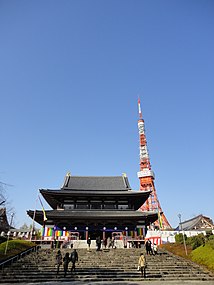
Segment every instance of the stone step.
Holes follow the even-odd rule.
[[[67,281],[72,280],[87,282],[101,281],[105,281],[109,282],[114,281],[138,281],[142,280],[141,274],[137,269],[138,258],[143,249],[120,249],[104,250],[100,252],[93,250],[80,249],[78,250],[79,260],[76,265],[77,271],[72,276],[69,269],[68,272],[68,276],[64,279],[63,266],[60,267],[60,272],[57,279],[56,277],[55,256],[57,250],[45,250],[29,255],[15,263],[9,268],[5,268],[0,274],[0,283],[38,282],[43,282],[53,280]],[[214,280],[214,277],[207,272],[205,272],[197,265],[161,251],[160,255],[154,256],[146,256],[148,265],[146,270],[147,280]],[[72,252],[66,249],[62,250],[63,256],[67,252]]]
[[[112,281],[117,282],[126,282],[130,281],[131,282],[135,282],[144,280],[142,277],[132,278],[111,277],[106,278],[104,277],[100,278],[88,276],[89,277],[85,276],[83,278],[79,277],[78,278],[66,277],[62,277],[50,279],[46,280],[48,279],[40,277],[38,279],[30,280],[17,278],[12,281],[10,280],[12,279],[5,279],[0,282],[3,283],[24,283],[34,283],[39,283],[51,281],[61,281],[59,282],[66,281],[80,281],[89,283],[90,282],[105,282],[103,281],[110,282]],[[175,281],[175,277],[169,278],[160,277],[162,278],[152,277],[146,277],[145,280],[149,281]],[[213,278],[207,278],[193,277],[189,277],[188,280],[191,281],[213,281]],[[180,280],[187,281],[186,277],[179,277],[181,278],[176,278],[176,280]]]
[[[207,276],[208,274],[203,273],[199,272],[191,273],[193,272],[184,272],[180,271],[180,272],[175,271],[171,272],[157,271],[147,271],[146,270],[147,274],[154,275],[169,275],[167,276],[174,275],[172,276],[178,275],[176,276],[181,275],[185,276],[186,275],[190,276],[190,275],[194,276],[199,275]],[[11,272],[6,274],[2,274],[2,278],[4,276],[16,276],[17,274],[20,276],[24,275],[25,276],[32,276],[30,277],[36,276],[39,274],[44,276],[45,275],[49,275],[53,274],[48,272],[50,271],[40,271],[38,274],[33,272]],[[77,270],[78,274],[107,274],[105,275],[112,274],[112,273],[113,270],[105,271],[100,271],[96,270],[92,271],[88,270],[81,270],[83,271]],[[117,275],[121,274],[130,275],[135,275],[140,273],[136,271],[123,271],[117,272]],[[56,270],[53,271],[53,273],[54,275]]]

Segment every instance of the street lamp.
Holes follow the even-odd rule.
[[[8,235],[7,240],[5,248],[5,254],[6,256],[8,245],[10,233],[10,231],[8,233]],[[14,215],[14,213],[12,213],[11,216],[10,225],[9,226],[9,230],[10,230],[11,228],[12,222]]]
[[[182,227],[181,218],[181,214],[178,214],[179,222],[179,226],[180,224],[179,230],[181,230],[182,231],[183,239],[184,246],[186,255],[188,255],[186,245],[185,237],[184,236],[184,232]]]

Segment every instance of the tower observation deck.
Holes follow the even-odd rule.
[[[140,170],[137,174],[140,181],[140,190],[144,191],[148,191],[148,190],[152,191],[151,194],[144,204],[140,207],[140,210],[145,211],[157,211],[158,213],[159,218],[157,222],[155,224],[158,228],[165,229],[171,229],[171,226],[168,221],[162,210],[160,203],[158,199],[157,194],[154,183],[155,177],[153,170],[152,172],[150,161],[145,132],[145,126],[144,121],[142,115],[141,108],[140,99],[138,99],[138,108],[139,116],[138,125],[140,144]]]

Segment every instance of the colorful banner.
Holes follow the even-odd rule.
[[[139,236],[143,236],[143,228],[137,228],[137,235]]]

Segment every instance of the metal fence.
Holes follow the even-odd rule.
[[[22,252],[1,262],[0,263],[0,269],[5,269],[3,268],[9,266],[18,260],[26,255],[27,255],[32,252],[39,251],[37,250],[41,247],[37,245],[34,246]]]

